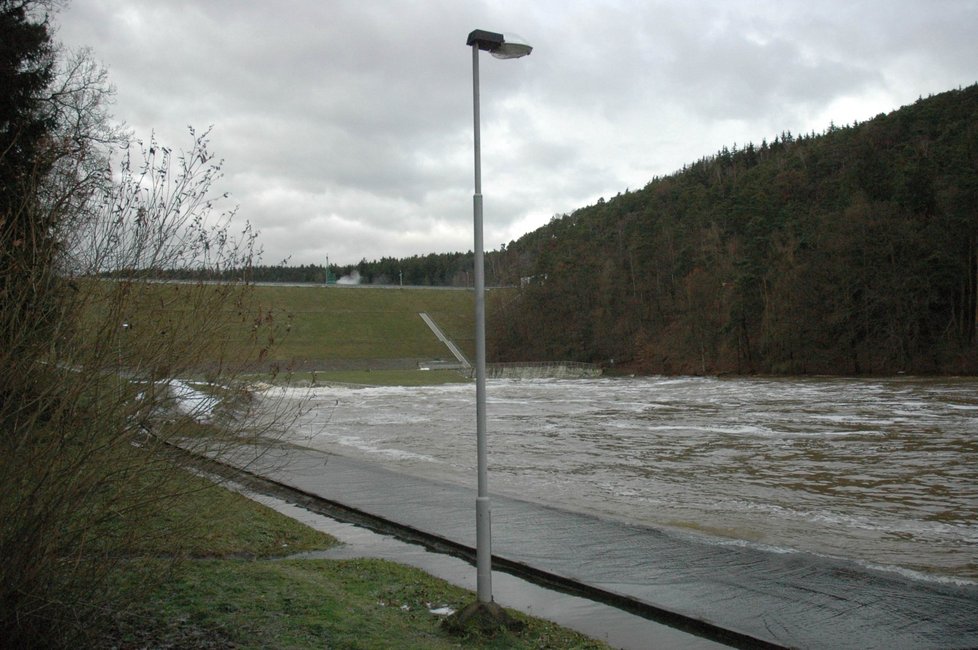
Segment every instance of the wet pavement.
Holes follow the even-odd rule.
[[[500,496],[492,496],[493,563],[569,590],[579,586],[579,595],[604,602],[703,637],[743,647],[772,646],[811,648],[978,648],[978,584],[953,584],[915,579],[850,563],[801,553],[770,552],[681,533],[627,524]],[[247,448],[222,456],[223,461],[292,488],[396,524],[400,528],[463,550],[475,547],[475,490],[394,472],[372,464],[304,448]]]
[[[549,589],[504,572],[494,570],[492,579],[494,599],[500,604],[536,617],[545,619],[603,641],[612,647],[627,650],[643,650],[649,648],[668,648],[672,650],[715,650],[729,646],[711,641],[595,601]],[[457,557],[427,549],[421,544],[404,542],[391,535],[376,533],[362,525],[346,523],[277,497],[239,487],[239,492],[311,527],[330,534],[343,544],[327,550],[300,553],[290,557],[302,559],[331,559],[380,558],[419,568],[429,574],[471,591],[476,590],[476,574],[473,564]],[[432,603],[432,614],[448,616],[453,610],[446,610],[438,603]]]

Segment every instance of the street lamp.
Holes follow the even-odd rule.
[[[478,489],[476,505],[476,533],[477,595],[479,604],[488,604],[492,602],[491,570],[491,539],[490,502],[488,492],[488,474],[486,428],[486,361],[485,338],[485,292],[483,234],[483,209],[481,179],[480,100],[479,87],[479,50],[489,51],[496,58],[517,58],[530,54],[532,47],[518,42],[506,42],[502,34],[481,30],[474,30],[468,36],[467,45],[472,47],[474,126],[474,173],[475,187],[473,200],[474,240],[474,273],[476,337],[476,398]]]

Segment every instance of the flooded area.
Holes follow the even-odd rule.
[[[705,535],[717,545],[743,545],[774,553],[804,552],[854,561],[921,580],[978,584],[978,381],[969,379],[705,378],[652,378],[559,380],[489,380],[487,403],[490,491],[611,519]],[[268,389],[267,398],[302,402],[303,412],[286,437],[296,444],[377,463],[403,473],[464,485],[475,485],[475,385],[458,384],[422,387],[327,387]]]
[[[620,610],[610,606],[545,588],[504,572],[493,571],[492,579],[494,599],[507,607],[511,607],[533,616],[545,618],[603,641],[616,648],[634,648],[663,647],[687,650],[712,650],[726,646]],[[310,551],[291,556],[300,559],[352,559],[366,556],[386,559],[419,568],[430,574],[472,591],[476,589],[476,576],[472,566],[464,560],[449,555],[432,552],[416,544],[406,543],[391,536],[379,534],[360,526],[341,522],[271,496],[252,492],[240,486],[231,487],[257,501],[307,525],[331,535],[340,541],[341,545],[325,551]],[[449,616],[455,610],[439,603],[432,603],[431,614]]]

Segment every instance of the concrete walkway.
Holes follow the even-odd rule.
[[[492,512],[494,566],[505,564],[583,586],[582,594],[620,600],[617,605],[681,628],[692,618],[705,624],[696,632],[741,647],[779,646],[807,648],[978,648],[978,586],[926,582],[800,553],[767,553],[735,544],[721,545],[697,537],[623,523],[493,495]],[[392,472],[379,466],[304,448],[285,447],[273,449],[242,448],[221,460],[287,486],[469,549],[475,545],[475,490]]]

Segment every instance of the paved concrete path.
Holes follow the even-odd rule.
[[[493,555],[505,560],[588,585],[631,602],[644,604],[668,621],[671,612],[703,621],[733,632],[736,645],[751,645],[750,639],[774,645],[804,648],[978,648],[978,586],[926,582],[800,553],[769,553],[733,544],[720,545],[697,537],[613,521],[495,495],[492,499]],[[475,542],[475,490],[389,471],[383,467],[309,449],[289,447],[258,452],[246,447],[222,460],[288,486],[472,549]]]

